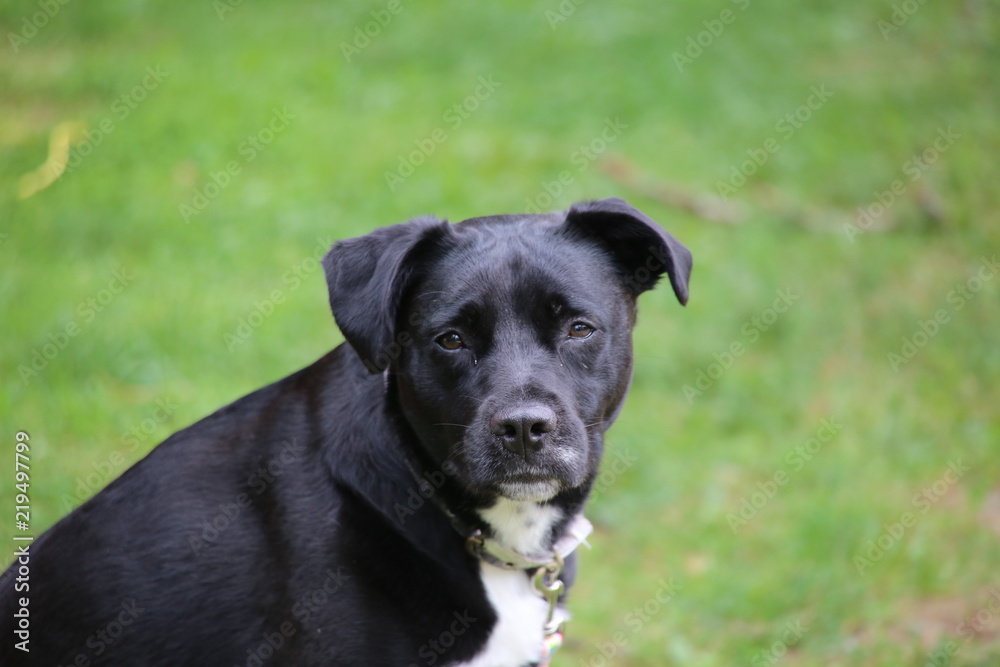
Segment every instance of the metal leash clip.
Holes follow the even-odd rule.
[[[565,585],[559,578],[564,564],[563,559],[556,550],[553,561],[537,569],[533,576],[533,583],[535,588],[548,603],[548,611],[544,628],[546,637],[553,635],[559,631],[559,623],[555,622],[555,612],[559,598],[565,590]]]

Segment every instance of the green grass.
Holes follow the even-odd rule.
[[[991,2],[926,3],[884,40],[877,23],[893,16],[891,2],[697,3],[582,4],[552,30],[553,2],[486,4],[410,3],[348,64],[339,46],[386,4],[242,3],[220,21],[211,3],[70,2],[15,53],[6,39],[0,65],[0,231],[4,452],[20,428],[32,435],[32,532],[39,533],[75,505],[170,434],[221,405],[309,363],[341,340],[327,309],[323,278],[310,259],[322,244],[427,212],[456,220],[480,214],[521,211],[569,171],[550,208],[601,196],[624,196],[685,241],[696,257],[691,303],[681,310],[667,289],[642,296],[633,391],[608,444],[633,462],[607,482],[589,509],[597,527],[572,599],[573,621],[557,665],[761,665],[790,622],[809,628],[773,665],[923,665],[952,638],[960,645],[950,665],[989,665],[1000,660],[997,618],[966,643],[959,626],[986,606],[1000,579],[999,486],[1000,276],[960,299],[948,293],[969,280],[998,247],[998,20]],[[706,222],[611,177],[609,159],[626,160],[653,182],[709,193],[772,137],[779,147],[732,197],[748,214],[738,226]],[[19,178],[44,163],[54,127],[75,120],[95,131],[106,118],[115,125],[74,169],[28,199],[17,199]],[[885,215],[893,228],[849,238],[841,226],[899,179],[905,190]],[[412,174],[391,191],[384,176],[438,128],[447,136]],[[736,18],[680,72],[672,57],[727,8]],[[907,511],[917,520],[861,575],[854,559]],[[950,320],[894,372],[889,358],[940,308]],[[727,518],[780,470],[788,478],[735,533]],[[906,163],[949,127],[960,136],[913,182]],[[37,375],[22,381],[19,370],[72,322],[80,329]],[[187,223],[180,212],[233,160],[240,172]],[[490,76],[500,84],[456,127],[444,114]],[[824,84],[833,94],[788,136],[777,124]],[[815,435],[824,418],[843,426],[801,466],[785,457]],[[149,66],[170,73],[123,117],[116,101],[141,83]],[[579,161],[577,150],[599,136],[608,118],[627,125],[595,161]],[[244,143],[283,109],[294,117],[251,159]],[[0,33],[19,32],[37,4],[0,4]],[[233,345],[230,335],[277,291],[282,299],[243,342]],[[99,313],[86,310],[122,267],[133,276]],[[782,289],[798,299],[769,325],[757,326]],[[0,502],[13,509],[12,456],[8,454]],[[669,602],[653,604],[660,581],[680,586]],[[956,459],[970,467],[954,485],[941,480]],[[939,481],[935,502],[914,506],[914,495]],[[697,396],[684,392],[702,373],[718,375]],[[737,341],[745,345],[726,370],[717,359]],[[0,541],[10,544],[13,510],[0,524]]]

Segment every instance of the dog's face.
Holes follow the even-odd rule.
[[[395,370],[401,406],[412,428],[437,461],[448,460],[470,488],[519,500],[546,500],[562,490],[582,485],[600,462],[601,434],[621,405],[631,373],[630,332],[634,310],[632,300],[617,279],[611,261],[588,242],[564,237],[556,225],[532,219],[479,219],[457,225],[454,245],[428,266],[425,277],[414,284],[403,303],[401,326],[412,324],[412,343],[404,348]]]
[[[687,250],[638,211],[619,199],[574,206],[568,213],[477,218],[454,225],[425,219],[381,229],[365,237],[336,245],[325,260],[334,313],[346,337],[372,372],[390,372],[389,388],[420,445],[422,458],[454,475],[466,490],[486,503],[500,496],[516,500],[546,501],[565,491],[587,491],[598,471],[603,436],[621,407],[631,376],[631,335],[637,294],[652,287],[661,274],[668,274],[680,301],[686,301],[691,261]]]

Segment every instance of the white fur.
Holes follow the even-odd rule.
[[[505,570],[484,562],[480,564],[480,574],[490,603],[499,618],[484,649],[470,661],[462,663],[460,667],[517,667],[539,660],[541,654],[548,604],[535,590],[527,572],[516,570]],[[502,498],[492,507],[479,513],[494,528],[495,538],[505,546],[526,554],[544,553],[550,548],[549,539],[552,525],[563,516],[560,510],[533,502],[522,502]],[[564,609],[556,609],[558,620],[565,620],[568,616]]]
[[[501,498],[493,506],[478,513],[494,529],[494,538],[503,545],[524,554],[529,555],[547,552],[550,547],[551,530],[554,523],[562,518],[562,512],[557,508],[528,501],[520,501]]]
[[[506,498],[516,501],[525,502],[537,502],[550,499],[556,495],[560,489],[559,483],[555,481],[538,481],[540,482],[518,483],[504,483],[500,485],[501,490]]]

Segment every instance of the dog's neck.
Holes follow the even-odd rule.
[[[516,501],[501,497],[490,507],[478,510],[477,514],[491,529],[493,538],[503,546],[523,554],[533,554],[544,553],[552,549],[555,526],[565,518],[564,512],[556,506],[530,501]]]

